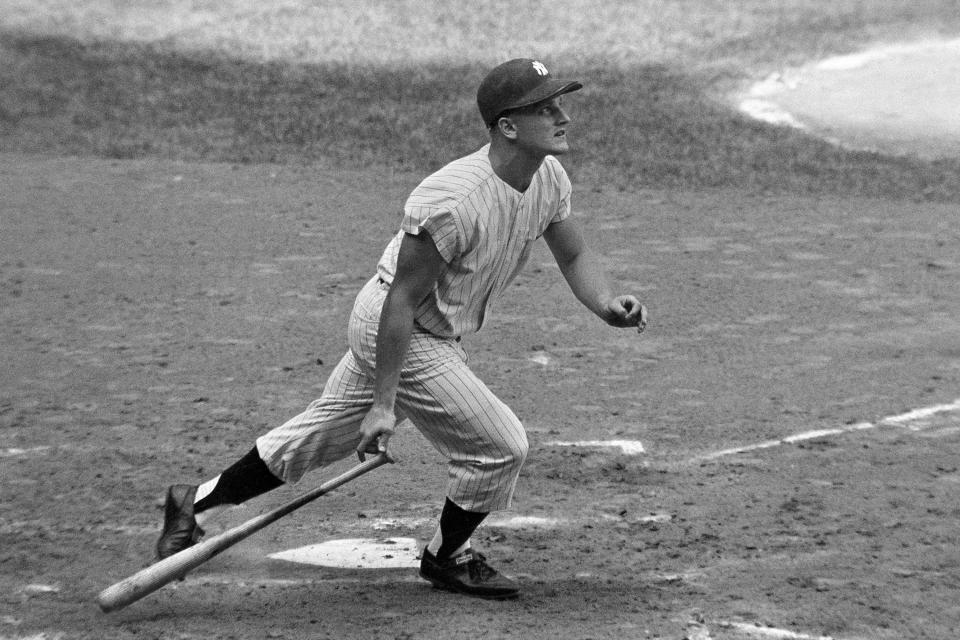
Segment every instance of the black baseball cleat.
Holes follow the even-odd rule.
[[[171,485],[168,490],[164,510],[164,527],[156,546],[157,558],[162,560],[195,544],[204,535],[204,531],[197,523],[194,516],[194,500],[197,487],[192,485]]]
[[[440,562],[433,553],[424,548],[422,556],[419,575],[430,582],[436,588],[488,599],[511,599],[519,596],[519,588],[516,582],[502,575],[488,565],[484,556],[471,549]]]

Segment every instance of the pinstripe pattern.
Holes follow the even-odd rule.
[[[401,372],[396,401],[397,413],[410,419],[448,461],[448,497],[466,511],[485,512],[509,508],[517,478],[528,451],[527,437],[519,418],[467,367],[467,356],[457,338],[480,329],[494,297],[505,289],[527,261],[533,244],[551,223],[566,218],[570,212],[570,182],[560,163],[551,156],[545,160],[526,192],[518,193],[494,174],[485,148],[450,164],[423,181],[408,198],[400,231],[389,243],[378,265],[378,277],[391,283],[403,234],[429,233],[445,262],[435,290],[418,308],[415,327]],[[285,482],[296,482],[308,471],[352,455],[360,439],[359,426],[372,403],[375,374],[376,333],[387,287],[373,277],[357,297],[348,327],[349,349],[333,371],[320,398],[309,405],[304,412],[256,440],[259,452],[270,469]]]
[[[447,337],[469,335],[482,326],[492,300],[507,287],[527,261],[535,240],[541,236],[549,224],[566,218],[570,212],[571,185],[564,169],[554,157],[548,155],[525,193],[517,192],[494,173],[488,158],[489,144],[474,153],[451,163],[422,182],[408,197],[400,230],[388,245],[378,265],[378,273],[387,283],[392,281],[403,233],[418,235],[423,229],[429,233],[446,263],[434,292],[420,306],[417,312],[417,324],[437,335]]]
[[[526,435],[518,417],[467,368],[465,351],[457,341],[433,335],[418,329],[413,335],[401,375],[397,398],[398,412],[410,420],[448,460],[448,497],[466,510],[485,512],[508,508],[519,472],[529,450]],[[352,455],[358,443],[360,423],[372,404],[376,340],[380,309],[387,293],[373,278],[361,291],[351,317],[348,332],[350,348],[333,371],[320,398],[309,405],[304,412],[257,439],[258,450],[269,468],[285,482],[297,482],[306,472]]]

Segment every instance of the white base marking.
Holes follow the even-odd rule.
[[[563,526],[561,520],[554,518],[550,518],[531,516],[514,516],[505,518],[492,518],[488,521],[482,524],[481,527],[492,527],[513,529],[530,528],[553,528]]]
[[[419,566],[419,545],[414,538],[392,538],[382,539],[354,538],[352,539],[334,540],[271,554],[270,558],[305,564],[337,568],[362,569],[411,568]]]
[[[658,513],[638,518],[636,522],[647,523],[663,523],[672,521],[674,515],[667,513]]]
[[[529,357],[529,360],[543,366],[550,366],[553,362],[553,358],[549,354],[543,353],[539,353]]]
[[[638,455],[644,453],[645,449],[640,441],[632,440],[616,440],[602,441],[596,440],[594,441],[578,441],[572,442],[558,441],[548,442],[547,445],[552,446],[578,447],[585,448],[620,448],[625,455]]]
[[[26,455],[33,453],[38,453],[45,452],[51,448],[50,446],[39,446],[25,449],[23,448],[9,448],[0,450],[0,457],[12,457]]]
[[[56,594],[60,592],[60,587],[55,585],[37,584],[27,584],[19,590],[19,593],[32,596],[35,595],[52,594]]]
[[[829,636],[814,636],[771,627],[765,627],[750,623],[732,622],[723,622],[719,625],[724,628],[736,629],[753,637],[758,637],[771,638],[779,640],[834,640]]]
[[[479,528],[526,529],[530,528],[551,529],[571,526],[575,524],[602,521],[654,523],[668,522],[673,519],[673,514],[663,513],[651,513],[651,514],[628,520],[622,517],[606,514],[593,518],[588,518],[569,519],[539,516],[509,515],[492,516],[484,521]],[[374,531],[394,530],[416,530],[422,528],[436,526],[436,518],[406,518],[401,517],[375,521],[369,526]]]
[[[833,435],[839,435],[855,431],[872,429],[882,426],[896,426],[918,431],[928,427],[922,421],[938,414],[956,411],[960,410],[960,399],[952,403],[931,406],[884,418],[877,423],[862,422],[847,427],[809,431],[796,434],[777,440],[771,440],[744,446],[726,449],[694,457],[687,462],[698,462],[707,461],[727,456],[775,447]]]
[[[436,526],[437,518],[416,518],[396,517],[398,518],[380,519],[376,520],[371,523],[370,528],[377,531],[381,531],[397,529],[416,529],[421,527]]]

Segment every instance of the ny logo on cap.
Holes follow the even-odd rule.
[[[535,71],[541,76],[547,76],[549,73],[547,69],[544,64],[538,61],[533,61],[532,65]]]

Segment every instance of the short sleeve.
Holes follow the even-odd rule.
[[[412,235],[419,235],[423,229],[428,232],[439,253],[445,262],[449,263],[459,254],[461,243],[456,220],[453,214],[447,210],[419,207],[406,207],[401,225],[402,231]]]
[[[554,178],[558,194],[558,205],[548,224],[559,222],[569,217],[571,213],[572,186],[569,177],[562,165],[556,159],[551,156],[552,163],[551,168],[554,174]]]
[[[571,191],[568,190],[562,197],[556,212],[549,224],[562,221],[569,217],[571,212]]]

